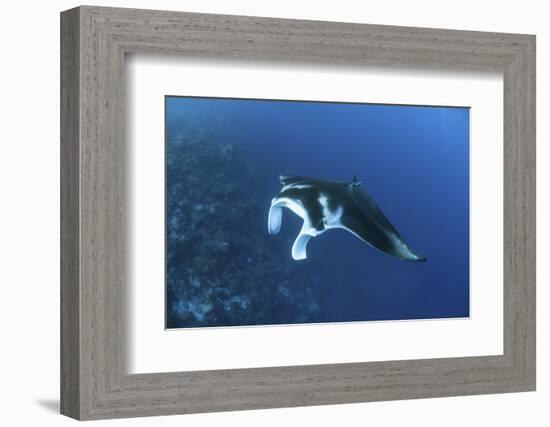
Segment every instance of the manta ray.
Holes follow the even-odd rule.
[[[335,182],[296,176],[280,176],[280,182],[283,186],[278,195],[272,199],[268,217],[268,233],[274,235],[280,232],[283,208],[287,208],[303,219],[303,225],[292,247],[292,259],[297,260],[307,259],[306,247],[310,239],[319,235],[330,229],[342,229],[349,232],[369,245],[385,254],[404,260],[417,262],[426,260],[426,258],[417,254],[411,250],[395,227],[390,222],[369,195],[361,189],[361,182],[354,176],[352,182]]]

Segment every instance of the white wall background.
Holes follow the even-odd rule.
[[[58,414],[59,302],[59,11],[76,6],[79,2],[58,0],[49,2],[25,1],[3,3],[1,24],[2,60],[0,68],[0,194],[3,203],[0,208],[0,323],[2,329],[0,392],[0,423],[9,426],[27,425],[62,426],[74,422]],[[544,1],[524,0],[520,2],[463,0],[459,2],[390,0],[382,2],[295,0],[260,1],[248,0],[193,0],[94,1],[98,5],[325,20],[537,34],[538,76],[538,261],[538,391],[533,393],[446,398],[330,406],[107,421],[109,425],[132,426],[160,425],[215,426],[343,425],[352,426],[458,426],[487,424],[502,426],[544,426],[550,424],[550,371],[547,363],[550,341],[547,324],[550,320],[549,291],[544,288],[550,273],[544,264],[549,255],[549,229],[544,220],[549,214],[548,187],[549,173],[545,166],[550,160],[548,144],[549,126],[542,120],[550,115],[547,77],[550,73],[550,31]]]

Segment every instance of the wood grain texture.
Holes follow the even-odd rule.
[[[61,412],[77,419],[95,419],[401,399],[535,390],[535,37],[526,35],[461,31],[171,12],[89,7],[85,6],[62,13],[62,142],[62,345]],[[125,300],[127,281],[126,166],[124,56],[128,53],[173,54],[195,57],[329,64],[350,67],[369,65],[499,71],[504,74],[504,355],[494,356],[301,366],[128,375],[125,368],[126,348]]]
[[[61,21],[61,130],[60,162],[62,166],[61,177],[61,219],[61,240],[60,244],[61,252],[61,337],[60,342],[61,368],[60,372],[61,400],[61,412],[73,417],[78,417],[80,413],[80,385],[79,376],[80,370],[79,321],[80,317],[79,306],[80,293],[79,284],[79,169],[79,98],[80,94],[79,69],[79,10],[71,10],[64,14]]]

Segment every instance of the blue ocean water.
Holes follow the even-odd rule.
[[[166,218],[166,316],[168,328],[438,318],[469,317],[469,109],[452,107],[178,97],[169,95],[166,99],[166,183],[167,187]],[[351,181],[354,175],[414,251],[427,257],[427,262],[417,263],[403,261],[377,251],[346,231],[330,230],[308,242],[306,261],[294,261],[291,256],[292,244],[303,222],[288,209],[284,210],[281,233],[268,235],[267,220],[271,200],[281,189],[279,175],[296,175],[334,181]]]

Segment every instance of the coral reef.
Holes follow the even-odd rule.
[[[278,185],[272,177],[263,176],[261,168],[241,159],[234,144],[203,127],[193,132],[189,131],[169,136],[167,147],[166,253],[167,307],[167,328],[210,326],[223,326],[312,322],[319,309],[315,287],[311,287],[316,281],[307,265],[289,262],[288,247],[294,236],[291,231],[286,239],[271,239],[267,232],[266,224],[271,192],[265,186],[271,181]]]

